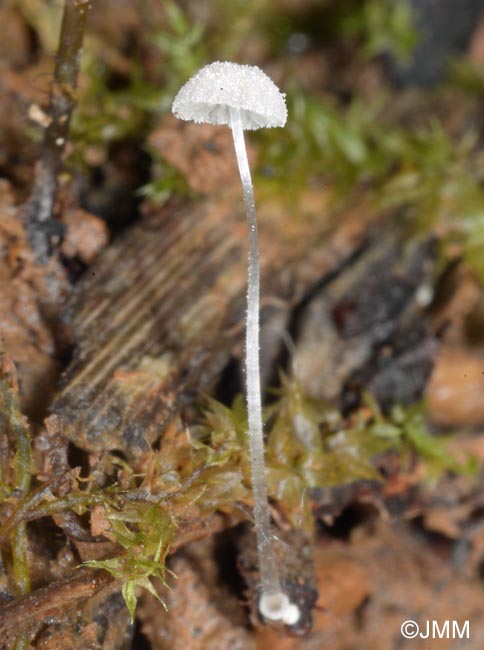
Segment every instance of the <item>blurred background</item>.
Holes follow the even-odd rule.
[[[93,607],[82,610],[83,641],[72,647],[74,622],[45,626],[33,642],[38,648],[76,647],[215,650],[229,647],[346,650],[429,649],[430,639],[402,637],[400,626],[406,619],[470,622],[470,639],[439,639],[438,648],[483,648],[484,638],[484,428],[484,0],[94,0],[87,24],[70,136],[63,154],[56,209],[54,265],[40,267],[31,259],[20,212],[32,192],[49,120],[49,96],[63,9],[61,0],[4,0],[0,5],[0,194],[2,259],[0,265],[2,346],[18,367],[21,405],[37,432],[51,410],[66,421],[72,465],[93,468],[110,445],[137,471],[146,471],[147,460],[140,461],[142,435],[155,444],[163,430],[171,444],[164,403],[138,405],[140,389],[131,400],[132,378],[175,395],[168,407],[181,436],[200,419],[197,395],[207,392],[235,416],[243,382],[241,367],[245,252],[239,243],[195,281],[180,283],[199,310],[186,305],[153,326],[156,364],[138,351],[114,369],[106,403],[116,410],[87,417],[94,391],[104,396],[102,384],[83,394],[76,377],[116,331],[116,299],[129,286],[142,287],[166,258],[151,252],[144,271],[144,252],[155,235],[167,242],[180,214],[202,224],[191,241],[202,253],[244,232],[241,197],[230,132],[224,128],[183,123],[171,115],[171,102],[181,86],[203,65],[219,59],[260,66],[287,95],[287,127],[246,133],[261,227],[262,251],[263,380],[273,409],[268,415],[268,479],[276,520],[289,539],[296,529],[313,540],[311,578],[286,560],[304,602],[306,582],[320,593],[299,630],[275,630],[261,625],[253,608],[254,562],[242,541],[247,531],[222,524],[211,538],[178,551],[170,565],[180,578],[166,599],[168,614],[145,592],[132,627],[118,588],[99,623]],[[56,539],[48,576],[55,580],[81,561],[97,557],[92,548],[73,541],[56,520],[56,533],[37,530],[31,553],[38,587],[45,584],[49,540]],[[247,521],[233,503],[251,504],[246,492],[234,491],[205,507]],[[88,327],[89,314],[103,301],[113,300],[112,311]],[[302,416],[311,423],[313,435],[290,443]],[[93,620],[106,635],[89,641]],[[152,297],[154,314],[163,304],[164,294]],[[63,566],[59,552],[68,548],[73,557]],[[212,413],[212,432],[221,423]],[[115,464],[103,470],[112,479]],[[141,434],[129,417],[142,422]]]

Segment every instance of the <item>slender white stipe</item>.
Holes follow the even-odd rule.
[[[248,417],[248,431],[254,506],[254,518],[257,540],[259,567],[261,583],[260,588],[259,611],[264,618],[290,625],[296,624],[300,617],[300,609],[288,597],[282,589],[271,530],[270,513],[265,475],[264,449],[259,358],[259,302],[260,268],[258,233],[253,189],[243,131],[247,129],[284,126],[287,116],[284,96],[270,78],[257,67],[225,62],[216,62],[204,67],[183,86],[174,100],[172,109],[174,114],[181,119],[214,124],[226,124],[231,128],[242,186],[247,216],[249,244],[246,337],[246,393]]]
[[[230,108],[230,121],[242,186],[247,215],[249,243],[246,336],[246,391],[250,453],[251,457],[251,471],[254,505],[254,516],[257,540],[262,593],[274,594],[280,592],[279,573],[272,547],[270,518],[265,473],[260,375],[259,308],[260,265],[258,235],[254,197],[239,108]]]

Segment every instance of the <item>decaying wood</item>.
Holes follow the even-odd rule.
[[[116,448],[130,455],[142,453],[163,431],[170,419],[214,381],[232,354],[240,351],[243,334],[246,277],[245,262],[245,222],[239,190],[233,193],[174,211],[163,211],[153,214],[107,250],[79,287],[70,306],[71,321],[77,346],[53,409],[62,418],[68,437],[80,447],[94,451]],[[276,302],[287,312],[322,279],[335,273],[355,252],[364,240],[366,226],[373,216],[360,209],[357,214],[329,215],[309,218],[284,212],[281,207],[260,206],[262,265],[262,314]]]
[[[421,301],[422,291],[431,285],[435,267],[435,250],[432,240],[406,242],[395,221],[368,233],[368,243],[359,257],[331,282],[316,293],[300,315],[294,356],[292,362],[293,368],[306,394],[317,400],[339,402],[345,411],[357,405],[362,389],[369,390],[384,408],[397,403],[410,404],[420,399],[433,366],[433,358],[436,351],[436,341],[426,324],[426,303]]]
[[[231,355],[241,353],[245,299],[245,224],[242,209],[232,195],[193,205],[146,215],[145,220],[107,250],[79,286],[68,309],[77,345],[61,391],[54,406],[70,439],[85,450],[96,451],[114,448],[136,457],[161,435],[171,419],[202,390],[206,389],[218,376]],[[308,307],[298,309],[299,326],[294,327],[296,342],[294,364],[313,374],[302,378],[309,392],[320,398],[343,398],[350,402],[353,388],[349,378],[361,379],[363,385],[380,379],[390,366],[399,371],[398,339],[423,331],[417,342],[423,350],[415,391],[423,388],[431,363],[431,337],[426,334],[423,311],[415,296],[433,270],[433,250],[427,242],[407,246],[395,225],[380,218],[376,229],[370,226],[376,218],[363,212],[342,214],[337,221],[329,217],[313,223],[262,207],[260,214],[263,267],[263,318],[276,305],[285,312],[284,328],[290,326],[289,313],[303,299],[309,296]],[[228,524],[218,514],[196,527],[187,521],[187,535],[175,540],[172,550],[188,542],[223,529]],[[294,595],[307,615],[301,622],[301,632],[307,630],[315,592],[309,579],[304,584],[294,579]],[[306,355],[323,365],[316,370],[302,358]],[[386,365],[382,371],[380,357],[385,352]],[[319,495],[315,494],[315,504],[323,508]],[[320,383],[314,388],[310,381],[316,378]]]

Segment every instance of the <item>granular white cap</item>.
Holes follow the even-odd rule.
[[[173,103],[172,110],[175,116],[181,119],[202,123],[230,125],[230,108],[240,108],[242,128],[246,130],[253,130],[264,127],[281,127],[286,124],[287,112],[284,95],[264,72],[256,66],[242,65],[230,62],[214,62],[202,68],[180,89]]]

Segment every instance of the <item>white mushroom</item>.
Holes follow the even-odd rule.
[[[246,390],[251,468],[254,504],[254,517],[257,539],[261,585],[259,610],[265,618],[291,625],[295,624],[300,616],[299,609],[282,590],[278,568],[274,553],[265,472],[259,357],[259,296],[260,270],[258,236],[253,189],[243,133],[244,129],[254,130],[263,127],[281,127],[285,125],[287,114],[284,96],[268,76],[257,67],[227,62],[215,62],[204,67],[183,86],[175,98],[172,108],[174,115],[184,120],[214,124],[227,124],[232,131],[247,213],[249,242],[246,341]]]

